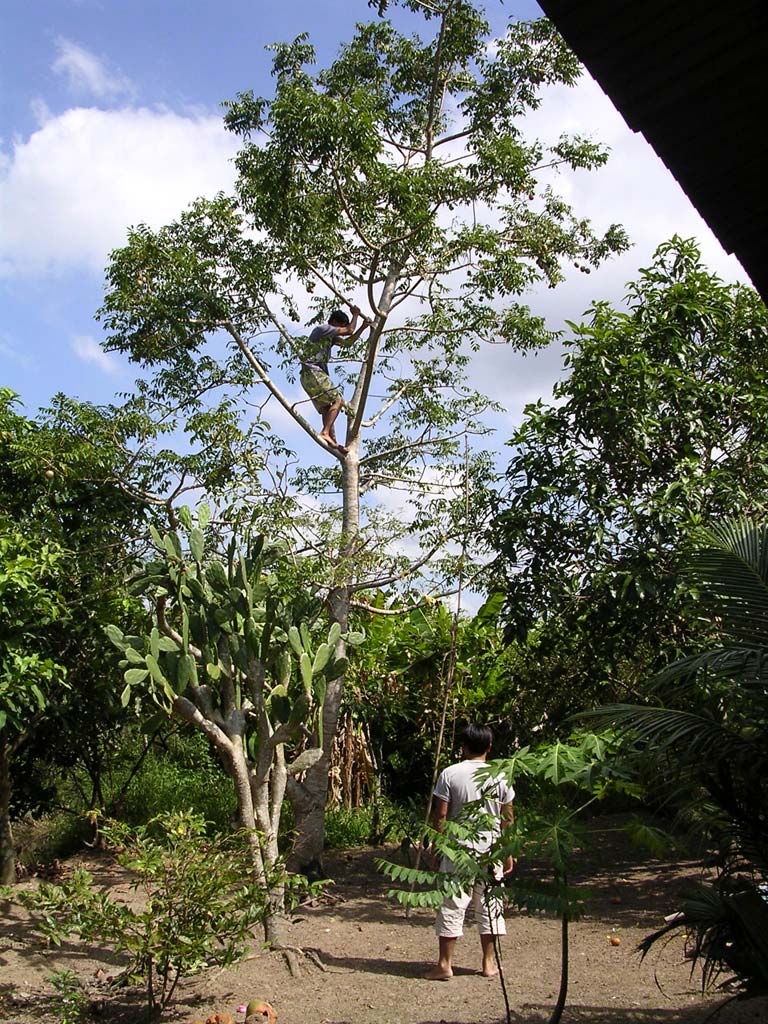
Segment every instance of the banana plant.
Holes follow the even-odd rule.
[[[151,531],[158,556],[132,582],[133,590],[147,600],[152,610],[151,629],[144,635],[125,635],[116,624],[106,628],[110,639],[121,651],[124,674],[123,704],[150,699],[166,714],[181,718],[204,733],[219,753],[235,787],[240,824],[250,831],[255,877],[266,885],[275,874],[272,869],[279,860],[278,833],[288,778],[309,769],[322,755],[322,713],[327,685],[347,670],[346,645],[363,642],[363,633],[343,633],[337,622],[328,629],[298,618],[298,601],[284,598],[281,588],[281,549],[258,536],[239,541],[234,536],[221,557],[210,543],[210,510],[202,504],[195,521],[187,508],[178,517],[186,533]],[[267,941],[281,946],[282,885],[270,894],[272,910],[265,924]]]

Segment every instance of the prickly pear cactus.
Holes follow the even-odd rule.
[[[344,674],[348,663],[344,653],[347,637],[336,622],[328,628],[293,620],[291,604],[282,598],[279,585],[280,551],[260,536],[241,542],[232,538],[223,557],[216,553],[207,535],[209,509],[201,506],[196,525],[188,509],[180,517],[186,532],[151,533],[158,556],[133,583],[133,589],[149,602],[154,610],[152,629],[144,636],[126,635],[115,624],[106,629],[111,640],[122,652],[124,677],[123,704],[148,697],[166,711],[196,722],[199,716],[223,732],[231,740],[240,739],[253,762],[266,736],[271,744],[284,743],[301,734],[314,739],[314,745],[300,754],[300,767],[291,766],[291,771],[303,770],[319,757],[322,744],[322,709],[328,682]],[[350,642],[360,642],[360,635],[349,635]]]

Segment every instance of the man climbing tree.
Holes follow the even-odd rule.
[[[357,330],[357,323],[360,312],[359,307],[351,305],[352,321],[341,309],[331,312],[327,322],[314,328],[310,335],[307,350],[301,361],[301,384],[322,418],[322,430],[318,437],[343,454],[347,453],[346,447],[338,444],[335,433],[335,423],[343,404],[343,397],[335,387],[329,375],[328,365],[333,344],[350,345],[356,341],[369,321],[364,319],[361,328]]]
[[[421,586],[437,596],[454,588],[456,561],[446,544],[478,534],[485,507],[479,496],[492,468],[485,451],[464,456],[464,438],[483,431],[483,418],[494,404],[467,384],[471,354],[486,342],[533,350],[552,336],[517,298],[537,281],[556,286],[568,264],[587,270],[627,245],[625,233],[614,225],[598,234],[551,188],[552,169],[592,169],[606,162],[606,153],[591,140],[564,136],[548,144],[527,141],[520,124],[547,85],[575,82],[581,67],[547,21],[516,24],[493,36],[480,8],[470,0],[402,1],[393,5],[381,0],[379,14],[398,7],[407,9],[408,34],[383,17],[360,26],[329,67],[316,72],[314,51],[305,36],[273,47],[274,98],[243,94],[230,104],[225,124],[242,138],[235,196],[198,201],[174,223],[157,231],[135,229],[108,268],[109,289],[102,313],[110,333],[108,344],[156,373],[141,385],[164,415],[171,394],[180,406],[226,389],[226,409],[249,411],[275,402],[326,452],[330,429],[315,430],[290,395],[296,361],[293,325],[307,315],[297,304],[308,294],[317,314],[362,292],[372,319],[363,360],[355,372],[341,371],[349,414],[344,455],[337,448],[338,465],[313,467],[305,457],[295,472],[257,473],[230,463],[221,470],[249,499],[226,496],[223,503],[274,533],[281,522],[288,542],[317,558],[310,578],[325,581],[328,615],[343,631],[363,592],[397,584],[412,593],[415,573],[432,573]],[[343,689],[343,675],[329,684],[323,712],[323,756],[292,789],[301,864],[321,856],[328,767]],[[297,527],[296,493],[310,493],[315,514]],[[466,477],[475,497],[457,500],[456,480]],[[392,516],[376,506],[377,493],[400,504]],[[397,541],[404,536],[422,547],[408,559]],[[426,38],[411,33],[416,18],[422,19]]]

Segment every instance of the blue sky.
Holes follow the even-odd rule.
[[[134,369],[98,348],[102,330],[93,318],[102,296],[103,270],[109,250],[122,243],[128,225],[142,221],[157,226],[170,220],[194,197],[230,188],[235,141],[221,127],[221,102],[249,88],[260,94],[270,90],[268,43],[308,31],[323,64],[350,34],[354,22],[375,16],[363,0],[283,0],[279,3],[242,0],[5,0],[0,28],[0,382],[18,391],[30,412],[60,390],[94,402],[108,401],[131,386]],[[564,130],[588,133],[610,145],[614,154],[607,170],[557,184],[576,207],[602,227],[617,221],[625,224],[635,244],[629,254],[587,279],[577,274],[558,290],[528,298],[558,328],[565,318],[578,319],[594,298],[620,299],[624,284],[648,261],[655,246],[675,232],[700,238],[708,262],[726,278],[744,277],[734,259],[726,257],[673,180],[640,137],[632,135],[595,84],[586,79],[575,90],[554,90],[535,117],[534,131],[553,140]],[[557,348],[529,360],[497,349],[479,358],[473,380],[508,406],[501,431],[517,422],[524,403],[548,392],[560,364]],[[529,18],[539,12],[534,2],[488,4],[499,27],[507,13]]]

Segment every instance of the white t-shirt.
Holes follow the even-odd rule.
[[[467,803],[481,801],[479,809],[493,818],[494,826],[492,830],[485,830],[479,833],[477,840],[467,844],[480,853],[488,849],[501,830],[501,807],[513,801],[515,793],[513,788],[503,779],[499,778],[476,780],[476,772],[487,764],[484,760],[467,759],[447,767],[441,772],[434,789],[435,796],[448,803],[448,817],[451,821],[457,818]]]

